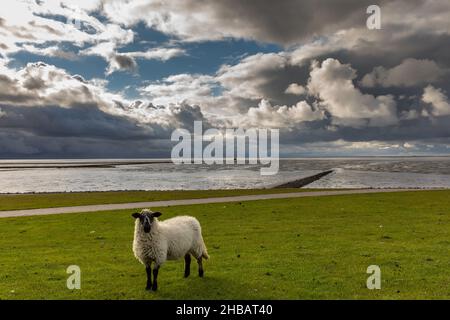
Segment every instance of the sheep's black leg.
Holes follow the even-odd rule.
[[[157,290],[157,281],[159,266],[155,266],[153,269],[153,281],[152,290],[155,291]]]
[[[189,253],[185,255],[185,266],[184,277],[187,278],[190,274],[190,269],[191,257]]]
[[[151,266],[150,265],[146,267],[147,281],[146,290],[150,290],[152,287],[152,283],[151,274],[152,274],[151,270]]]
[[[199,277],[203,277],[204,273],[202,261],[202,257],[198,258],[197,260],[199,268]]]

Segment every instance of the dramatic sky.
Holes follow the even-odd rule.
[[[76,0],[2,0],[0,15],[0,158],[169,157],[172,146],[170,135],[175,128],[191,129],[195,120],[202,120],[205,127],[226,128],[237,127],[280,128],[281,155],[286,156],[414,155],[450,154],[450,0],[397,0],[383,1],[349,0],[334,1],[316,0]],[[368,30],[366,7],[375,3],[381,7],[381,30]]]

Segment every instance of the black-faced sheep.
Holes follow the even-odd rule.
[[[157,289],[157,280],[159,267],[167,260],[176,260],[184,257],[185,261],[185,269],[184,276],[188,277],[190,273],[191,254],[197,260],[199,268],[199,276],[203,277],[204,272],[202,262],[203,258],[208,259],[209,257],[202,237],[200,224],[196,218],[188,216],[180,216],[162,221],[156,219],[162,214],[159,212],[153,212],[148,209],[144,209],[140,212],[136,212],[131,215],[135,218],[135,226],[133,246],[133,251],[136,258],[146,267],[147,279],[146,289],[156,291]],[[152,270],[152,263],[154,265]]]

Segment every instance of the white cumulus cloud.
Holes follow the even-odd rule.
[[[432,107],[431,113],[435,116],[441,116],[450,115],[450,104],[448,98],[441,89],[432,87],[434,86],[428,85],[424,90],[422,98],[423,101],[430,104]]]
[[[355,126],[362,126],[366,124],[370,126],[383,126],[397,123],[396,108],[396,103],[393,97],[389,95],[381,95],[376,97],[368,94],[364,94],[354,85],[353,81],[356,77],[356,72],[350,65],[342,64],[337,59],[327,59],[321,63],[317,62],[313,63],[308,86],[309,92],[317,97],[322,105],[329,111],[334,118],[334,123]]]

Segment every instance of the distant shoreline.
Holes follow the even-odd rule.
[[[59,169],[82,168],[113,168],[118,166],[137,165],[164,164],[170,164],[174,163],[170,159],[164,158],[159,159],[0,159],[0,170],[40,169]],[[353,159],[354,160],[377,159],[407,159],[430,158],[434,159],[439,158],[450,158],[450,155],[410,155],[408,156],[348,156],[326,157],[279,158],[280,161],[323,160],[323,161],[336,160],[340,159],[345,160]]]
[[[173,163],[170,158],[140,158],[134,159],[112,158],[97,159],[81,158],[54,159],[50,158],[20,159],[0,158],[0,168],[16,167],[21,168],[43,167],[47,165],[50,167],[74,167],[79,166],[83,167],[92,166],[106,166],[138,164],[169,163]],[[450,158],[450,154],[437,154],[433,155],[390,155],[374,156],[370,155],[340,156],[322,156],[300,157],[280,157],[279,161],[302,160],[315,160],[352,159],[356,160],[361,159],[400,159],[435,158]],[[20,165],[8,166],[8,164],[24,164]],[[3,162],[6,166],[1,166]]]
[[[49,168],[53,169],[76,168],[113,168],[117,166],[126,165],[138,165],[151,164],[172,163],[171,161],[165,160],[155,160],[153,161],[127,161],[113,162],[113,161],[94,163],[86,163],[84,164],[79,162],[77,163],[69,163],[63,164],[62,162],[58,163],[44,163],[36,163],[32,165],[26,165],[28,164],[20,165],[0,165],[0,169],[30,169]]]

